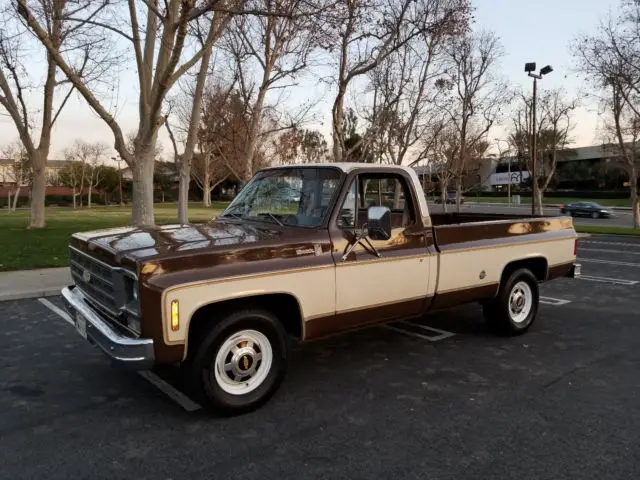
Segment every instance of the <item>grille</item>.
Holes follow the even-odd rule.
[[[115,299],[116,295],[114,284],[114,273],[112,269],[106,265],[70,247],[70,270],[72,278],[79,289],[83,291],[92,301],[97,303],[113,315],[117,315],[119,309]],[[89,280],[84,279],[86,271],[89,275]]]

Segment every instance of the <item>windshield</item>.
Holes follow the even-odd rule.
[[[328,209],[337,191],[341,177],[341,171],[331,168],[285,168],[262,171],[258,173],[241,191],[222,214],[223,217],[231,217],[272,222],[280,225],[314,227],[320,226],[328,214]]]

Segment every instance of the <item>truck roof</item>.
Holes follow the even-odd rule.
[[[343,172],[348,173],[353,170],[359,168],[375,169],[380,168],[398,168],[406,171],[415,172],[412,168],[407,166],[390,164],[378,164],[358,162],[328,162],[324,163],[314,163],[294,164],[290,164],[265,167],[264,170],[271,169],[297,167],[313,168],[314,167],[332,167],[341,169]]]

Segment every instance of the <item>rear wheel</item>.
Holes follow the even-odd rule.
[[[487,324],[499,333],[509,335],[518,335],[526,332],[536,320],[539,302],[539,292],[537,279],[529,269],[518,269],[510,274],[501,285],[497,296],[492,301],[484,303],[483,312]]]
[[[599,218],[599,214],[597,212],[593,212],[591,215],[591,217],[595,219]]]
[[[286,332],[277,318],[269,312],[258,309],[233,312],[220,319],[212,319],[215,325],[198,344],[186,371],[188,388],[198,400],[217,413],[225,415],[234,415],[248,412],[257,408],[269,400],[278,389],[284,377],[288,364],[289,347]]]

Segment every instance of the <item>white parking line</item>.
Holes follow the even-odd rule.
[[[608,260],[585,258],[579,257],[580,262],[586,262],[606,264],[619,266],[640,267],[640,263],[625,262]]]
[[[452,337],[456,334],[454,333],[427,326],[415,323],[401,321],[398,322],[393,322],[396,324],[401,324],[416,327],[426,331],[433,331],[439,334],[435,336],[430,335],[426,335],[411,331],[400,328],[390,325],[386,324],[380,326],[403,334],[427,340],[431,342],[440,341],[446,338]]]
[[[560,299],[551,297],[541,296],[539,298],[540,303],[545,304],[557,306],[564,305],[572,302],[569,300]]]
[[[195,411],[201,409],[202,407],[163,379],[153,372],[148,370],[144,371],[138,371],[137,373],[159,389],[177,403],[185,410],[189,412]]]
[[[184,409],[189,412],[195,411],[202,408],[200,405],[194,402],[188,397],[154,373],[150,371],[138,371],[137,373],[143,378],[151,383],[177,403]],[[72,319],[67,313],[45,298],[39,298],[38,300],[49,309],[71,325],[75,327],[75,325]]]
[[[629,249],[623,250],[604,249],[590,248],[580,248],[579,246],[579,252],[582,251],[589,251],[606,253],[623,254],[640,255],[640,251],[630,251]]]
[[[67,313],[45,298],[38,298],[39,302],[55,313],[68,323],[75,327],[75,325],[71,317]]]
[[[621,285],[625,285],[629,286],[638,284],[640,281],[636,281],[630,280],[595,276],[585,275],[581,275],[576,278],[584,280],[606,283],[611,283]]]

